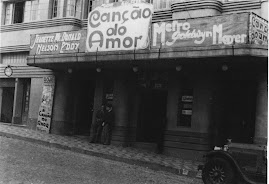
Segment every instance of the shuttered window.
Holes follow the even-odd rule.
[[[25,2],[23,1],[24,2],[8,3],[4,3],[5,9],[5,19],[4,21],[5,25],[9,24],[22,23],[24,20],[24,8]]]

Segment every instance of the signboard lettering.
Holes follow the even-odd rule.
[[[230,15],[211,17],[193,19],[185,20],[176,20],[164,22],[157,22],[152,25],[152,48],[169,47],[196,46],[224,45],[230,45],[234,43],[247,43],[247,24],[248,14],[237,15],[237,14]]]
[[[182,98],[182,102],[192,102],[193,100],[193,96],[183,95]]]
[[[148,39],[149,29],[150,23],[153,12],[153,5],[145,3],[137,3],[133,4],[126,2],[120,2],[121,6],[115,6],[120,3],[105,5],[98,7],[93,11],[89,13],[88,20],[88,31],[87,35],[86,44],[87,52],[105,51],[122,50],[144,49],[148,47],[149,37]]]
[[[264,45],[268,45],[268,21],[258,16],[253,13],[251,13],[250,18],[250,43],[255,44]]]
[[[51,54],[67,53],[71,53],[78,52],[78,51],[83,52],[85,49],[85,44],[84,40],[86,36],[86,32],[85,30],[82,30],[78,31],[66,32],[52,33],[36,35],[32,35],[31,38],[30,51],[30,55]]]

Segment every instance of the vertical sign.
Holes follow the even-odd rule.
[[[44,132],[49,133],[50,129],[51,120],[52,116],[52,112],[53,100],[55,85],[55,77],[53,76],[46,76],[48,77],[44,77],[44,81],[42,95],[41,104],[39,108],[39,111],[37,123],[37,130]]]
[[[260,17],[253,13],[251,13],[250,16],[250,36],[250,42],[251,44],[268,45],[268,21]]]

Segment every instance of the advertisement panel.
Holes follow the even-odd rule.
[[[149,46],[149,34],[150,24],[153,12],[153,5],[146,3],[136,3],[120,2],[118,3],[112,3],[100,6],[95,9],[89,13],[88,20],[88,29],[86,43],[86,52],[107,51],[125,50],[144,49]]]
[[[250,16],[250,36],[249,34],[250,39],[250,43],[253,44],[264,45],[268,45],[268,21],[260,17],[253,13],[251,13]]]
[[[46,76],[48,77],[44,77],[44,82],[43,86],[41,103],[39,108],[39,112],[38,116],[37,125],[36,129],[39,131],[49,133],[50,129],[51,122],[52,116],[53,98],[54,94],[55,82],[55,77],[53,76]]]
[[[191,127],[191,121],[193,110],[193,89],[191,88],[187,89],[184,89],[180,91],[179,95],[178,104],[177,121],[177,126],[186,127]]]
[[[40,55],[68,53],[85,52],[85,46],[86,30],[81,30],[79,31],[61,32],[31,35],[30,50],[30,55]]]
[[[162,22],[152,23],[152,37],[151,48],[157,48],[177,47],[196,46],[224,45],[247,43],[248,41],[247,35],[248,33],[248,21],[249,13],[242,13],[240,14],[233,14],[220,16],[199,18],[182,20],[177,20]]]

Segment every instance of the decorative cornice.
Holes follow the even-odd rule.
[[[222,3],[221,1],[213,0],[202,0],[204,1],[196,0],[192,0],[190,1],[180,2],[176,2],[171,4],[171,9],[173,13],[178,12],[194,10],[205,9],[214,9],[220,12],[222,12]]]
[[[259,1],[233,1],[231,2],[226,2],[223,4],[223,8],[222,9],[223,13],[229,12],[240,11],[249,10],[260,9],[261,7],[261,2]]]
[[[19,66],[13,65],[15,66],[11,66],[13,70],[13,73],[11,77],[8,77],[4,75],[4,70],[6,66],[5,65],[1,65],[0,68],[0,78],[8,78],[25,77],[43,77],[43,75],[46,75],[54,73],[51,70],[47,69],[42,69],[38,67],[29,66],[25,65]]]
[[[169,9],[161,11],[155,11],[152,18],[152,22],[154,22],[162,20],[172,19],[172,11]]]
[[[203,1],[196,0],[192,0],[190,1],[180,2],[176,2],[171,5],[171,9],[173,13],[176,12],[189,11],[193,10],[206,9],[214,9],[220,12],[227,13],[225,12],[243,11],[256,9],[260,9],[261,7],[261,1],[256,0],[250,1],[251,0],[241,1],[231,1],[223,2],[215,0],[201,0]]]
[[[82,25],[83,29],[85,26],[87,29],[88,19],[83,19],[82,21]]]
[[[0,47],[0,53],[16,52],[18,52],[29,51],[30,49],[29,43],[28,45],[20,45],[12,46],[4,47]]]
[[[82,26],[82,22],[80,19],[72,18],[60,18],[56,19],[50,19],[42,21],[38,21],[21,23],[6,25],[2,25],[0,28],[0,32],[8,32],[26,30],[33,29],[44,28],[60,26],[64,26],[68,25],[75,26],[81,28]]]

